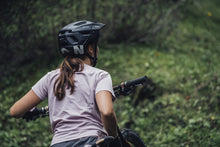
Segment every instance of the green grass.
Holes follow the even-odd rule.
[[[195,1],[196,5],[188,8],[187,13],[191,14],[180,23],[176,29],[171,32],[163,41],[161,48],[157,48],[156,45],[125,44],[100,46],[100,53],[97,67],[107,70],[112,76],[113,84],[116,85],[124,81],[129,80],[146,75],[151,78],[157,88],[154,93],[155,99],[150,99],[145,96],[137,106],[133,105],[132,100],[135,96],[135,94],[118,99],[115,104],[115,110],[117,114],[119,124],[121,128],[128,126],[137,132],[148,146],[160,146],[164,147],[177,146],[220,146],[220,117],[219,113],[220,109],[220,64],[219,59],[220,55],[219,32],[219,11],[218,7],[219,1],[211,3],[204,1],[201,4],[200,1]],[[43,118],[36,121],[28,123],[20,119],[9,118],[9,107],[29,90],[33,84],[49,71],[57,67],[61,60],[50,63],[50,66],[44,65],[39,66],[39,63],[32,64],[20,70],[24,73],[21,79],[13,77],[4,80],[16,83],[2,90],[0,96],[1,103],[0,104],[1,121],[0,128],[0,139],[2,146],[49,146],[52,137],[48,118]],[[212,16],[208,16],[208,12],[212,12]],[[46,100],[41,106],[46,105]]]
[[[203,13],[199,14],[199,19],[193,19],[189,16],[185,21],[181,22],[177,28],[164,40],[164,48],[156,48],[152,46],[142,45],[121,45],[113,46],[102,55],[99,67],[103,68],[109,71],[112,75],[114,84],[118,84],[122,81],[131,79],[146,75],[151,78],[157,87],[155,94],[155,100],[147,99],[142,100],[138,106],[134,107],[131,102],[133,97],[125,97],[117,101],[115,105],[116,111],[119,121],[120,127],[124,127],[128,125],[137,132],[138,132],[148,146],[220,146],[220,135],[219,131],[220,125],[220,118],[219,114],[220,106],[220,66],[219,59],[220,53],[219,46],[219,20],[218,9],[214,6],[202,4],[197,7],[199,8],[191,11],[196,14],[198,9],[202,9]],[[208,16],[208,12],[212,12],[212,16]],[[213,9],[206,10],[208,7]],[[160,92],[156,93],[158,89]]]
[[[154,101],[146,99],[138,106],[132,109],[131,101],[132,97],[126,97],[121,99],[116,102],[116,112],[119,118],[119,123],[121,127],[130,122],[132,123],[131,128],[137,131],[147,144],[151,146],[207,146],[217,145],[219,136],[218,129],[220,125],[219,108],[219,100],[220,84],[219,69],[218,56],[211,51],[200,47],[193,49],[178,51],[163,51],[145,46],[125,46],[118,46],[111,50],[106,51],[106,56],[111,54],[115,57],[105,57],[105,53],[102,57],[100,61],[106,65],[101,67],[107,70],[112,74],[114,84],[119,84],[121,81],[136,78],[140,76],[146,75],[151,78],[162,91],[162,95],[156,93],[156,97]]]

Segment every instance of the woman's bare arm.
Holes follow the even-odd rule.
[[[23,116],[24,113],[28,111],[32,108],[37,105],[41,102],[43,101],[35,94],[33,90],[30,90],[30,91],[15,103],[10,109],[10,115],[14,117],[19,117]]]
[[[106,130],[108,134],[108,135],[116,137],[117,135],[117,122],[116,117],[113,106],[112,98],[112,94],[108,91],[101,91],[96,94],[96,101],[101,115],[102,121]]]

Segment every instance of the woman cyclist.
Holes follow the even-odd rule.
[[[111,77],[108,72],[102,70],[94,67],[96,65],[99,49],[97,45],[99,37],[99,30],[103,28],[105,24],[88,21],[80,21],[69,24],[60,30],[58,36],[59,50],[64,59],[58,69],[49,72],[36,83],[29,92],[16,102],[10,109],[10,115],[14,117],[22,117],[27,112],[47,98],[48,98],[49,112],[50,121],[53,133],[53,138],[51,144],[52,147],[76,147],[82,147],[85,145],[94,143],[99,139],[107,135],[115,137],[114,141],[109,145],[114,146],[121,146],[119,138],[118,140],[116,115],[114,111],[112,102],[114,99],[114,93],[112,87],[112,82]]]

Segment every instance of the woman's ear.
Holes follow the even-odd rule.
[[[94,51],[92,45],[88,45],[88,53],[92,56],[94,56]]]

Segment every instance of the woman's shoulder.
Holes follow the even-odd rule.
[[[92,73],[98,75],[108,75],[110,74],[106,71],[102,69],[90,66],[85,64],[84,67],[86,72]]]
[[[58,76],[60,72],[60,69],[55,69],[53,70],[52,70],[48,72],[47,72],[45,76],[49,79],[53,79],[53,78]]]
[[[60,70],[59,68],[52,70],[47,73],[50,74],[52,75],[53,74],[59,74]]]

